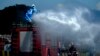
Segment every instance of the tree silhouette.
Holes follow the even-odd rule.
[[[16,5],[7,7],[2,10],[0,10],[0,34],[10,34],[11,32],[12,26],[13,28],[12,23],[15,22],[17,24],[19,20],[23,20],[23,22],[25,18],[25,14],[30,7],[31,6],[27,6],[22,4],[20,5]]]

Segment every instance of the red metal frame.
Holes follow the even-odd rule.
[[[20,32],[23,31],[32,31],[33,34],[33,29],[28,27],[24,27],[22,28],[17,28],[16,30],[18,33],[18,42],[19,46],[18,44],[19,50],[20,52]]]
[[[37,27],[24,27],[20,28],[22,27],[18,27],[14,30],[16,31],[18,36],[17,37],[18,41],[17,39],[17,52],[18,50],[20,54],[20,32],[23,31],[32,31],[33,36],[34,38],[33,39],[33,43],[37,44],[32,46],[36,47],[35,48],[35,50],[33,50],[32,56],[34,52],[34,55],[38,55],[39,53],[40,52],[42,52],[37,50],[41,49],[41,44],[40,37]],[[21,53],[25,55],[23,56],[30,56],[30,54],[28,53]],[[36,34],[36,35],[35,36],[35,34]],[[34,40],[35,40],[35,41],[34,42]],[[39,56],[40,56],[41,55],[39,55]]]

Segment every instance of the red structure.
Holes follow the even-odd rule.
[[[41,53],[42,51],[42,56],[57,56],[57,46],[52,47],[51,42],[49,38],[46,39],[46,44],[42,46],[42,47],[41,51],[42,49]]]
[[[41,39],[40,39],[40,35],[38,31],[38,27],[35,26],[31,26],[31,25],[25,27],[20,27],[15,25],[15,24],[13,30],[12,30],[12,50],[11,50],[11,56],[41,56]],[[32,42],[32,44],[30,44],[31,46],[30,48],[33,48],[31,49],[32,50],[27,52],[25,51],[25,52],[22,52],[21,49],[20,45],[21,45],[21,39],[22,37],[20,36],[21,34],[20,34],[21,32],[32,32],[32,38],[31,37],[32,41],[29,42]],[[29,45],[29,44],[27,44],[27,40],[25,40],[25,44],[24,44],[26,46]],[[26,35],[25,36],[27,36],[27,38],[29,37]],[[23,33],[23,34],[25,34]],[[23,35],[22,35],[23,36]],[[29,41],[29,40],[28,41]]]
[[[42,46],[41,44],[41,40],[38,27],[37,26],[33,26],[30,24],[27,26],[28,25],[24,26],[20,26],[20,23],[19,25],[15,24],[17,25],[13,25],[11,39],[11,49],[10,56],[57,56],[57,46],[53,47],[51,45],[51,41],[47,36],[48,40],[47,38],[46,41],[45,45]],[[24,53],[22,50],[24,49],[20,49],[22,48],[21,45],[23,46],[21,43],[21,41],[25,41],[24,45],[27,46],[28,46],[28,45],[27,41],[28,42],[32,43],[30,45],[32,46],[30,48],[32,49],[29,51],[24,50]],[[2,51],[4,48],[4,42],[1,38],[0,41],[0,55],[2,56]],[[31,38],[30,42],[28,39],[24,40],[21,39],[25,37],[28,38],[31,37],[29,36],[30,34],[32,38]],[[28,36],[28,34],[24,34],[27,32],[29,32],[29,34]],[[27,49],[26,46],[25,49]]]
[[[2,55],[2,52],[4,48],[4,43],[3,38],[0,38],[0,55]]]

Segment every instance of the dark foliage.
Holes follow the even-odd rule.
[[[25,15],[26,11],[31,7],[24,5],[14,5],[16,6],[11,6],[7,7],[2,10],[0,10],[0,34],[10,34],[11,32],[12,26],[13,28],[12,24],[13,22],[18,23],[18,21],[24,19],[25,17]]]

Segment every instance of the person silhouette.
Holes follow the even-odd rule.
[[[27,19],[30,23],[32,21],[32,17],[33,13],[37,12],[37,10],[34,4],[30,7],[30,8],[26,13],[26,21]]]
[[[73,43],[72,42],[69,46],[67,54],[69,56],[77,56],[78,54],[77,50]]]

